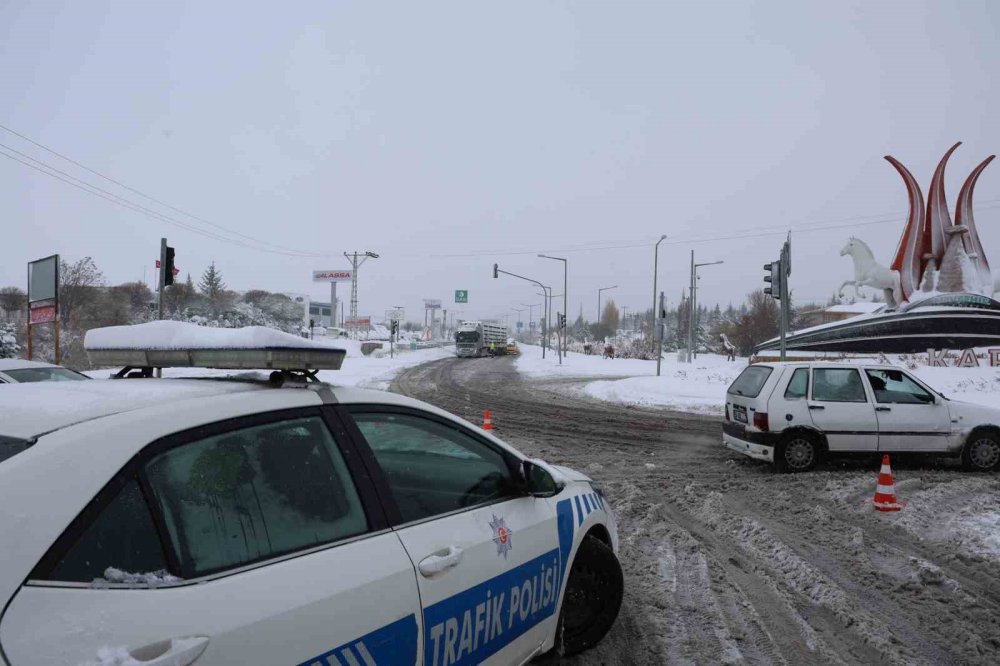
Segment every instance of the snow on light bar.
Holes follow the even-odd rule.
[[[234,329],[213,328],[177,321],[156,321],[143,324],[92,329],[85,334],[84,347],[92,364],[100,366],[119,366],[137,368],[195,367],[221,369],[325,370],[336,370],[341,368],[347,350],[327,343],[310,340],[264,327],[249,327]]]

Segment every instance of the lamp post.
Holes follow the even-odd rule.
[[[614,286],[604,287],[598,289],[598,302],[597,321],[598,325],[600,324],[601,314],[601,295],[603,291],[611,290],[616,288],[619,286],[615,285]]]
[[[654,247],[654,265],[653,288],[653,300],[652,305],[653,319],[651,327],[651,349],[658,349],[657,360],[657,376],[660,376],[662,351],[662,331],[660,330],[659,315],[657,299],[658,256],[658,249],[661,242],[668,237],[662,234],[660,238],[656,243]],[[657,344],[657,338],[659,338],[659,344]]]
[[[567,298],[568,290],[567,284],[568,276],[568,261],[566,258],[562,258],[540,254],[537,256],[541,258],[546,258],[563,262],[564,266],[564,284],[563,299],[564,305],[563,314],[566,319],[568,329],[568,296]],[[564,357],[568,349],[566,330],[561,330],[562,344],[562,351]]]
[[[517,313],[517,319],[515,323],[515,332],[516,330],[515,338],[520,337],[521,332],[520,329],[517,329],[517,324],[522,323],[522,317],[521,313],[526,310],[523,308],[511,308],[511,310]]]
[[[548,293],[551,293],[551,288],[544,285],[540,282],[536,280],[523,276],[499,269],[498,264],[494,262],[493,271],[493,278],[497,279],[500,273],[530,282],[540,287],[545,291],[548,290]],[[542,353],[543,351],[543,360],[545,357],[546,346],[543,339]]]
[[[689,293],[688,349],[687,362],[693,363],[695,339],[695,331],[697,323],[697,282],[698,278],[697,271],[699,267],[705,266],[722,264],[724,261],[719,261],[699,263],[694,263],[694,252],[692,249],[691,254],[691,285]]]

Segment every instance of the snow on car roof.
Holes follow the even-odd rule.
[[[0,371],[19,369],[53,367],[59,367],[52,364],[43,362],[30,361],[22,359],[0,359]]]
[[[311,340],[265,327],[258,326],[230,329],[206,327],[184,322],[172,321],[155,321],[142,324],[89,329],[85,337],[84,346],[86,350],[129,349],[137,350],[148,349],[166,350],[177,349],[250,349],[273,348],[318,349],[344,349],[344,347],[325,340]]]
[[[74,424],[110,415],[183,399],[202,398],[246,391],[267,389],[263,382],[194,380],[123,379],[79,382],[40,382],[5,386],[0,392],[0,435],[22,438],[30,438]]]

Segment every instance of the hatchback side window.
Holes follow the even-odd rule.
[[[168,582],[172,578],[166,574],[167,567],[161,542],[138,483],[133,480],[128,482],[79,537],[44,578],[55,581],[76,582],[150,582],[155,581]]]
[[[806,397],[808,392],[808,368],[799,368],[794,371],[784,394],[785,399],[801,399]]]
[[[932,404],[934,400],[932,395],[900,370],[865,370],[877,402],[895,404]]]
[[[367,531],[368,524],[359,495],[334,439],[319,416],[281,421],[225,433],[171,449],[151,460],[145,469],[156,502],[163,515],[170,547],[174,550],[186,579],[345,539]]]
[[[386,476],[405,523],[470,507],[479,504],[519,495],[503,455],[485,443],[451,426],[426,418],[405,414],[354,412],[354,419]]]
[[[859,373],[856,369],[840,368],[818,368],[813,371],[814,384],[813,389],[813,399],[817,401],[838,402],[868,402]]]

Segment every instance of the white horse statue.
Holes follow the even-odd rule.
[[[882,289],[889,307],[897,307],[902,301],[902,294],[899,273],[877,263],[871,250],[866,243],[852,236],[840,252],[841,256],[849,255],[854,261],[854,279],[844,282],[839,290],[842,296],[844,288],[848,286],[854,286],[856,296],[858,287],[867,286],[878,289]]]

